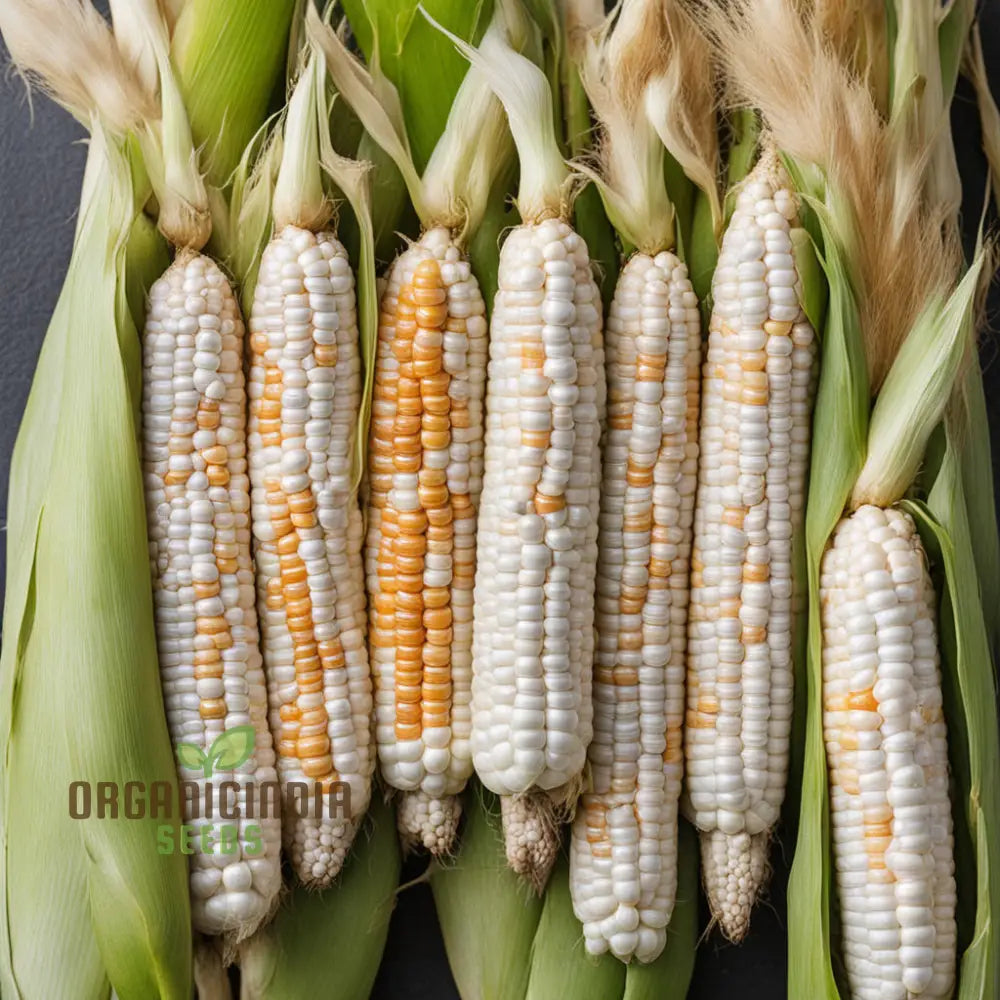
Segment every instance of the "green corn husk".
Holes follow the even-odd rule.
[[[468,251],[473,270],[479,284],[489,320],[498,288],[498,273],[500,250],[503,233],[519,223],[520,218],[515,207],[507,195],[512,189],[516,174],[515,165],[511,162],[495,181],[489,197],[483,217],[474,234],[470,236]]]
[[[432,866],[430,882],[452,974],[462,1000],[523,1000],[527,990],[533,939],[543,911],[543,901],[508,867],[503,842],[498,798],[472,781],[463,796],[464,825],[460,845],[453,859]]]
[[[565,857],[560,858],[547,888],[542,915],[532,945],[531,965],[526,1000],[549,1000],[557,995],[582,1000],[684,1000],[693,974],[698,933],[698,845],[695,830],[683,819],[679,825],[677,899],[668,929],[667,943],[661,955],[648,966],[634,961],[626,966],[609,954],[595,958],[586,952],[579,924],[573,913],[569,887],[569,865]]]
[[[171,55],[197,147],[201,150],[201,163],[210,184],[218,188],[225,187],[248,145],[263,121],[275,87],[284,71],[289,30],[296,4],[294,0],[186,0],[173,31]]]
[[[949,731],[951,767],[959,788],[956,834],[956,875],[959,885],[959,946],[961,954],[957,1000],[983,1000],[1000,995],[1000,938],[993,923],[1000,912],[1000,859],[995,855],[1000,829],[1000,737],[997,726],[995,681],[985,619],[977,588],[973,538],[967,513],[962,478],[960,436],[951,422],[946,422],[946,451],[925,503],[906,504],[918,524],[926,547],[940,570],[940,625],[946,692],[950,697]],[[963,859],[962,847],[969,849],[971,856]]]
[[[826,211],[819,211],[831,298],[823,342],[820,386],[813,426],[814,439],[824,443],[813,455],[806,520],[809,602],[808,709],[799,832],[789,885],[789,994],[840,1000],[848,995],[837,983],[831,908],[833,885],[827,774],[823,739],[822,670],[819,570],[826,544],[847,502],[884,502],[879,498],[900,496],[912,485],[946,406],[970,338],[974,293],[982,258],[978,258],[946,301],[930,297],[900,350],[870,413],[862,337],[847,271]],[[961,960],[956,998],[982,1000],[995,996],[996,943],[991,916],[1000,902],[1000,879],[987,847],[1000,831],[1000,801],[997,794],[997,733],[992,667],[962,491],[960,459],[950,442],[925,504],[912,499],[901,503],[916,519],[939,576],[943,686],[948,693],[949,755],[961,805],[955,827]],[[963,858],[963,844],[973,844],[974,856]]]
[[[822,679],[822,638],[819,591],[820,562],[828,539],[837,524],[864,461],[868,416],[868,382],[861,331],[846,269],[835,241],[827,240],[822,261],[831,291],[821,345],[821,375],[814,412],[812,438],[824,445],[813,450],[805,524],[806,583],[808,594],[808,650],[805,686],[796,675],[796,688],[807,701],[798,834],[788,889],[789,995],[828,1000],[840,1000],[832,969],[831,926],[831,843],[829,802],[823,726]]]
[[[974,361],[968,364],[961,393],[965,414],[956,433],[960,452],[964,494],[971,537],[975,540],[973,555],[979,579],[980,600],[986,625],[990,651],[995,663],[1000,657],[1000,540],[998,536],[997,512],[993,494],[994,482],[992,454],[982,368]]]
[[[107,997],[112,986],[122,1000],[190,996],[191,936],[185,856],[157,853],[157,828],[165,823],[176,839],[178,816],[168,819],[70,819],[66,792],[71,781],[166,783],[176,808],[176,775],[159,687],[138,441],[139,345],[125,286],[136,289],[162,261],[163,247],[135,217],[128,164],[121,150],[95,125],[70,268],[42,350],[13,457],[9,494],[8,567],[0,680],[0,730],[6,747],[0,757],[0,890],[4,902],[0,924],[0,983],[4,997]]]
[[[371,66],[375,56],[378,68],[398,91],[416,169],[422,173],[444,129],[452,103],[469,65],[449,41],[419,11],[420,6],[437,21],[462,38],[478,43],[493,14],[493,0],[392,0],[377,3],[370,0],[344,0],[343,7],[361,51]]]
[[[319,893],[298,886],[285,898],[273,921],[242,946],[239,958],[241,977],[240,1000],[291,1000],[296,997],[317,1000],[359,1000],[370,995],[388,933],[401,864],[394,811],[376,794],[337,884]]]

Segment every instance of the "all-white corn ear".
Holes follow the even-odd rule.
[[[703,373],[698,492],[695,510],[688,645],[685,814],[701,832],[705,886],[713,914],[728,937],[739,941],[747,932],[751,909],[766,877],[769,840],[783,801],[787,774],[793,691],[793,540],[802,522],[809,449],[816,346],[814,332],[803,311],[790,231],[797,223],[797,201],[776,158],[766,155],[742,188],[723,242],[713,282],[713,308]]]
[[[699,307],[685,267],[673,253],[634,254],[620,274],[609,314],[605,340],[609,416],[604,444],[596,610],[597,644],[594,668],[594,737],[588,751],[592,786],[583,796],[573,827],[570,884],[575,912],[583,924],[587,950],[596,955],[609,950],[621,960],[653,961],[663,950],[677,887],[678,804],[683,776],[682,738],[689,566],[697,470],[701,344]]]
[[[841,521],[823,558],[820,589],[822,603],[824,734],[828,758],[835,865],[845,962],[852,996],[858,1000],[892,997],[901,1000],[943,1000],[952,996],[956,967],[956,899],[946,726],[943,710],[934,592],[921,542],[908,513],[865,505]]]
[[[404,842],[442,855],[452,849],[461,811],[458,797],[472,771],[471,745],[472,606],[476,551],[476,515],[483,482],[483,400],[487,352],[485,306],[470,265],[446,227],[431,228],[395,261],[382,294],[369,453],[369,502],[366,567],[370,604],[370,645],[376,692],[376,734],[381,772],[388,786],[402,792],[397,817]]]
[[[212,774],[180,765],[181,778],[198,785],[198,804],[185,795],[185,822],[196,827],[191,864],[192,918],[196,930],[238,940],[250,934],[274,910],[280,885],[280,820],[274,808],[263,808],[262,786],[276,781],[274,752],[267,724],[267,697],[259,647],[250,534],[250,501],[246,462],[246,398],[243,367],[244,325],[230,284],[218,266],[204,255],[180,250],[174,263],[151,288],[143,342],[143,457],[158,646],[164,700],[173,743],[194,745]],[[249,759],[231,768],[209,768],[213,744],[224,731],[252,726],[254,737]],[[227,802],[225,783],[237,784],[236,803]],[[224,816],[235,803],[244,819]],[[246,814],[251,802],[257,817]]]
[[[502,248],[491,328],[483,495],[480,513],[474,616],[472,749],[477,772],[486,786],[504,796],[523,796],[533,789],[549,793],[526,800],[524,808],[554,808],[575,802],[592,732],[591,676],[594,648],[593,626],[600,477],[600,435],[605,403],[601,305],[585,243],[564,221],[552,218],[513,229]],[[523,816],[508,831],[508,857],[517,868],[527,860],[555,858],[551,845],[520,841],[514,830],[533,836],[556,826],[542,818],[527,822]]]
[[[365,598],[361,555],[362,519],[353,484],[353,456],[361,399],[362,379],[354,279],[345,250],[334,235],[288,225],[272,239],[262,254],[250,320],[251,337],[249,450],[258,601],[271,727],[278,753],[277,766],[283,790],[284,840],[298,877],[305,885],[330,885],[342,867],[360,817],[368,806],[374,758],[371,742],[372,687],[365,637]]]

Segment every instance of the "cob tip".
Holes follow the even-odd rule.
[[[723,934],[731,943],[738,944],[744,939],[749,929],[750,917],[758,896],[771,875],[768,860],[769,832],[754,834],[743,832],[732,835],[717,829],[700,833],[704,888],[710,906],[713,922],[717,922]]]
[[[530,791],[518,796],[501,795],[501,813],[506,855],[510,868],[529,882],[539,896],[544,892],[559,850],[560,809],[547,792]]]
[[[405,854],[424,849],[439,858],[449,856],[453,850],[462,813],[461,801],[457,795],[433,796],[423,791],[403,792],[398,801],[397,826]]]

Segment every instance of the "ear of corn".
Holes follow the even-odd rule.
[[[264,656],[279,772],[289,796],[289,783],[347,784],[350,796],[344,815],[330,815],[326,802],[297,817],[291,802],[284,823],[285,840],[300,879],[325,884],[339,869],[354,832],[350,821],[363,814],[369,800],[371,683],[364,637],[364,610],[360,553],[361,516],[353,490],[351,468],[362,382],[353,277],[346,253],[334,235],[289,225],[282,229],[264,251],[251,316],[250,421],[248,442],[253,495],[255,549]]]
[[[864,505],[839,522],[821,564],[820,597],[823,607],[824,668],[823,673],[824,727],[833,816],[833,846],[848,978],[854,995],[880,997],[902,986],[907,996],[950,997],[954,980],[956,940],[953,835],[948,788],[947,735],[942,702],[933,587],[912,519],[901,511]]]
[[[404,796],[400,806],[401,830],[436,853],[448,850],[456,833],[459,814],[457,796],[472,770],[468,748],[470,717],[472,586],[475,563],[475,513],[482,477],[482,405],[486,350],[485,308],[470,270],[444,228],[430,230],[394,263],[382,301],[372,433],[368,539],[368,580],[372,597],[371,646],[378,687],[376,727],[383,773],[391,786],[420,794]]]
[[[321,997],[325,1000],[354,1000],[370,996],[388,933],[401,863],[392,810],[377,796],[358,832],[344,868],[335,886],[319,892],[298,885],[283,902],[273,921],[242,946],[239,957],[242,1000],[286,1000],[297,997]]]
[[[474,606],[472,748],[477,772],[485,785],[504,796],[501,806],[509,862],[541,889],[556,856],[559,812],[573,809],[592,727],[590,667],[593,655],[593,590],[596,556],[600,426],[605,400],[600,302],[585,244],[564,220],[568,177],[556,143],[549,84],[539,68],[515,51],[500,33],[488,33],[478,50],[451,36],[504,104],[520,160],[518,207],[524,222],[509,235],[500,254],[497,295],[491,318],[484,487],[477,545],[479,557]]]
[[[8,572],[4,621],[2,727],[3,852],[0,856],[0,890],[4,901],[0,926],[0,981],[5,996],[107,996],[109,979],[121,998],[188,997],[191,972],[190,923],[184,855],[157,853],[157,828],[164,823],[176,841],[178,819],[147,818],[141,821],[71,820],[66,811],[66,790],[72,781],[163,783],[176,803],[176,782],[155,674],[155,647],[137,441],[138,342],[125,297],[127,239],[134,214],[127,161],[98,125],[92,138],[73,258],[44,346],[14,454],[9,495]],[[135,256],[128,269],[136,275],[145,269]]]
[[[688,646],[685,813],[702,833],[703,875],[712,910],[726,935],[738,941],[747,933],[751,906],[767,878],[769,841],[785,795],[793,698],[793,541],[802,523],[815,357],[815,335],[802,306],[790,232],[799,226],[797,203],[784,170],[767,155],[746,180],[725,234],[713,283],[713,310],[704,376]]]
[[[421,238],[393,262],[382,297],[369,454],[369,506],[366,559],[370,604],[370,647],[376,687],[376,735],[382,774],[389,785],[402,792],[398,815],[404,843],[447,854],[456,836],[460,810],[458,796],[473,768],[469,746],[473,583],[476,521],[482,477],[483,396],[486,365],[485,305],[460,242],[465,229],[476,226],[505,157],[496,101],[476,70],[469,73],[459,89],[445,128],[421,177],[411,157],[405,122],[390,98],[387,112],[372,99],[391,85],[379,75],[369,76],[351,57],[329,29],[318,28],[334,79],[401,170],[425,229]]]
[[[206,256],[183,250],[152,288],[144,335],[143,456],[160,666],[167,717],[175,744],[194,744],[206,757],[221,734],[241,726],[252,727],[254,752],[238,769],[222,768],[201,778],[197,765],[179,757],[182,776],[214,791],[212,809],[189,803],[185,820],[208,831],[216,845],[225,834],[223,782],[236,782],[245,802],[257,797],[257,839],[249,832],[239,837],[239,849],[220,867],[216,852],[198,847],[190,862],[194,920],[198,931],[244,937],[270,914],[280,887],[280,820],[263,811],[262,785],[276,781],[274,748],[267,726],[267,695],[259,645],[250,545],[250,501],[246,457],[246,401],[243,366],[244,326],[235,297],[222,271]]]
[[[599,424],[604,405],[600,302],[585,245],[566,223],[551,220],[515,229],[501,251],[498,292],[491,323],[484,488],[478,542],[480,557],[473,639],[473,749],[477,770],[486,785],[505,796],[524,796],[537,786],[555,800],[572,801],[591,733],[590,665],[593,654],[593,577],[596,559]],[[518,871],[543,874],[555,858],[543,800],[525,801],[526,816],[512,800],[506,810],[509,854]],[[504,595],[516,593],[516,602],[507,603]]]
[[[365,636],[361,512],[357,502],[355,466],[364,381],[354,277],[346,251],[332,232],[325,231],[331,209],[324,191],[321,161],[335,171],[322,122],[329,118],[322,58],[311,53],[290,101],[282,142],[284,149],[272,203],[276,233],[262,252],[250,320],[250,420],[248,441],[258,597],[272,729],[284,798],[283,838],[299,879],[310,886],[328,886],[340,869],[368,803],[374,759],[370,729],[372,690]],[[345,799],[308,794],[304,803],[300,793],[318,787],[328,792],[342,785]],[[361,177],[344,176],[346,187]]]
[[[609,316],[606,341],[610,416],[604,447],[604,477],[596,622],[598,635],[594,682],[595,737],[589,749],[592,788],[586,792],[573,829],[573,897],[592,951],[609,947],[617,956],[652,960],[662,947],[673,904],[677,873],[677,808],[683,771],[681,730],[684,708],[685,606],[697,459],[698,374],[701,350],[699,313],[684,267],[671,252],[633,255],[622,271]],[[628,865],[623,851],[630,843],[635,856]]]
[[[678,8],[637,0],[628,0],[583,51],[581,73],[603,131],[599,144],[601,170],[592,175],[625,246],[637,248],[620,271],[609,313],[606,335],[609,418],[603,444],[603,477],[595,622],[597,633],[594,679],[594,737],[589,748],[590,779],[573,827],[570,880],[575,910],[583,923],[588,951],[651,963],[664,948],[677,885],[677,810],[683,772],[682,735],[689,565],[695,492],[701,338],[699,309],[685,267],[671,249],[679,223],[664,178],[665,148],[647,108],[665,101],[685,110],[674,113],[682,119],[691,103],[677,81],[686,76],[680,37],[687,24]],[[707,179],[715,200],[713,153],[683,146],[690,172]],[[663,125],[666,137],[674,143],[674,130]]]
[[[435,864],[431,869],[430,883],[452,974],[461,997],[523,998],[527,989],[534,935],[542,914],[543,903],[506,865],[503,833],[498,798],[473,781],[463,795],[464,830],[454,857]]]

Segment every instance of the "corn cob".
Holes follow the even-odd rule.
[[[621,270],[609,311],[606,340],[609,412],[604,441],[596,607],[597,644],[594,675],[594,738],[589,748],[590,781],[573,824],[569,888],[589,953],[651,963],[662,953],[675,900],[678,876],[678,806],[683,774],[682,742],[689,565],[697,468],[701,346],[699,306],[686,267],[675,254],[675,211],[663,176],[667,147],[692,178],[707,178],[706,202],[717,209],[714,120],[693,95],[705,44],[679,6],[660,0],[623,0],[599,30],[576,43],[580,77],[601,127],[596,166],[582,165],[597,188],[624,244],[638,248]],[[707,240],[714,244],[714,220],[707,219]]]
[[[280,820],[260,812],[260,785],[275,781],[274,754],[266,717],[266,690],[259,649],[250,546],[250,502],[246,466],[244,378],[242,360],[244,327],[236,300],[224,274],[210,259],[192,251],[180,251],[174,263],[151,288],[143,344],[144,470],[160,666],[169,727],[175,744],[193,744],[206,756],[217,736],[237,726],[252,726],[255,732],[252,756],[239,767],[204,776],[181,767],[182,777],[212,788],[214,808],[184,817],[200,830],[208,827],[214,844],[224,838],[227,822],[220,814],[220,784],[237,781],[240,809],[257,798],[257,820],[241,824],[236,853],[205,852],[198,837],[191,859],[192,916],[196,930],[245,937],[270,914],[280,886]],[[259,826],[259,844],[244,828]]]
[[[792,708],[792,544],[802,520],[815,354],[814,333],[802,310],[790,231],[797,223],[797,202],[775,157],[766,155],[744,185],[723,241],[713,285],[714,302],[704,371],[698,495],[696,504],[688,643],[685,813],[701,832],[704,880],[712,911],[728,937],[739,941],[747,931],[751,908],[766,878],[769,841],[785,793]]]
[[[865,505],[840,522],[822,562],[824,736],[829,767],[836,880],[839,894],[844,954],[852,996],[860,1000],[886,998],[941,1000],[952,995],[957,937],[955,920],[956,898],[946,728],[942,707],[934,593],[920,539],[907,513]]]
[[[309,27],[323,48],[333,81],[402,174],[423,227],[421,238],[395,259],[381,299],[369,457],[369,495],[365,566],[370,599],[369,642],[376,693],[376,740],[383,779],[401,794],[396,818],[404,845],[446,855],[452,849],[461,813],[459,796],[470,775],[472,597],[476,544],[476,520],[483,469],[483,398],[486,363],[486,308],[463,243],[482,217],[494,178],[507,165],[509,141],[496,98],[479,72],[466,73],[423,175],[413,163],[402,118],[388,114],[396,97],[388,80],[374,77],[350,56],[339,37],[313,17]],[[495,18],[486,34],[501,30]]]
[[[370,604],[371,652],[376,684],[376,732],[382,771],[389,785],[403,791],[398,820],[405,840],[440,854],[450,850],[461,811],[457,798],[473,769],[469,752],[472,619],[476,511],[482,480],[482,406],[486,351],[485,306],[469,264],[446,227],[435,227],[394,261],[382,298],[370,443],[369,514],[366,560]]]
[[[508,863],[542,891],[559,848],[558,822],[574,809],[592,729],[591,678],[594,644],[593,620],[600,468],[600,430],[605,404],[601,303],[585,241],[568,224],[570,178],[556,139],[548,80],[537,66],[512,48],[505,30],[487,31],[478,50],[445,31],[504,105],[521,166],[517,205],[523,223],[511,231],[501,249],[490,332],[483,490],[478,528],[473,616],[472,749],[476,771],[486,787],[499,794]]]
[[[574,797],[592,730],[590,665],[593,657],[593,592],[596,558],[600,457],[598,445],[605,398],[600,302],[585,244],[564,220],[550,219],[515,228],[502,248],[491,330],[483,496],[478,543],[481,556],[476,580],[473,646],[473,751],[477,772],[488,787],[501,795],[509,859],[518,872],[547,872],[554,860],[556,843],[540,796],[524,801],[536,788],[558,800]]]
[[[354,282],[346,252],[334,235],[287,224],[268,244],[261,261],[250,322],[251,335],[249,447],[258,596],[271,725],[278,751],[278,772],[285,791],[284,839],[298,876],[305,884],[327,885],[340,870],[355,831],[353,820],[368,808],[373,757],[370,747],[371,682],[365,639],[361,516],[352,484],[352,460],[361,396],[361,373]],[[333,811],[326,795],[318,803],[311,792],[316,782],[325,789],[342,782],[349,793],[342,813]],[[295,783],[303,783],[308,798],[292,809]]]
[[[596,620],[598,639],[594,677],[594,738],[589,751],[592,787],[584,796],[574,827],[571,888],[589,951],[649,961],[662,951],[676,890],[677,810],[683,772],[682,741],[687,584],[697,465],[698,381],[701,349],[699,309],[684,265],[669,251],[654,255],[635,253],[622,271],[608,318],[606,343],[609,403],[608,427],[604,446]]]

